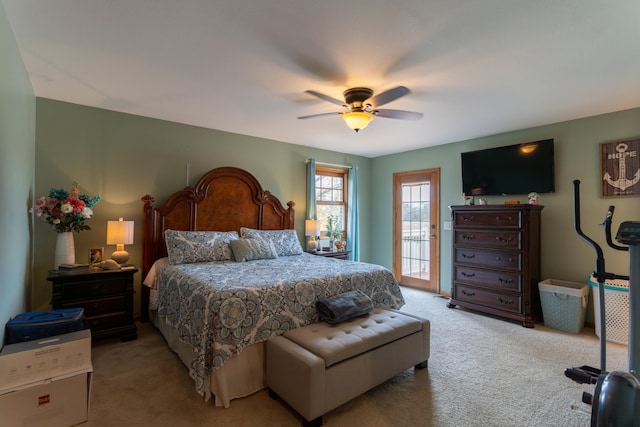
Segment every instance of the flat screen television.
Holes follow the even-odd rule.
[[[543,140],[469,152],[461,153],[463,193],[467,195],[514,195],[527,194],[531,192],[546,193],[555,192],[554,165],[554,139]]]

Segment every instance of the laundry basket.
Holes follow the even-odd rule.
[[[583,329],[588,301],[589,286],[585,284],[560,280],[551,279],[547,279],[539,283],[539,290],[543,314],[544,326],[572,333],[578,333]]]
[[[612,342],[627,345],[628,341],[629,313],[629,281],[620,279],[607,279],[605,282],[605,289],[604,293],[605,303],[606,340]],[[601,327],[600,322],[600,302],[597,279],[592,275],[589,279],[589,285],[593,286],[594,304],[595,330],[598,337],[600,336]]]

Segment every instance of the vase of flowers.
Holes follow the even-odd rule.
[[[338,217],[331,215],[327,219],[327,230],[326,235],[329,240],[329,246],[330,250],[333,250],[335,240],[339,240],[342,236],[342,228],[339,222]]]
[[[92,229],[84,222],[93,215],[93,207],[101,200],[100,196],[91,197],[79,194],[78,185],[75,181],[69,192],[63,189],[51,189],[47,197],[43,196],[37,199],[32,210],[38,219],[51,225],[57,235],[54,263],[56,268],[61,264],[75,264],[75,249],[73,231],[78,232]]]

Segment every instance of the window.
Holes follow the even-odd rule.
[[[348,170],[317,166],[315,178],[316,198],[317,218],[319,222],[320,234],[320,238],[327,238],[327,226],[330,217],[334,218],[341,233],[341,238],[346,238],[347,208],[347,194]]]

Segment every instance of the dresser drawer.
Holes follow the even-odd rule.
[[[522,311],[522,299],[521,295],[517,295],[506,293],[496,292],[488,290],[460,284],[455,284],[453,297],[458,301],[472,303],[470,304],[480,305],[510,312],[519,313]]]
[[[121,276],[122,277],[107,278],[107,277],[96,280],[80,280],[65,284],[62,289],[63,299],[75,299],[92,298],[97,296],[108,295],[119,293],[124,293],[132,290],[132,284],[126,278]]]
[[[477,212],[456,212],[454,218],[454,224],[456,228],[478,228],[497,227],[520,228],[522,223],[521,212],[516,210],[508,212],[491,211]]]
[[[505,252],[491,251],[473,248],[459,247],[455,247],[454,262],[467,264],[484,266],[492,268],[499,268],[516,270],[520,270],[522,265],[522,257],[520,252]]]
[[[468,246],[479,246],[493,248],[521,249],[521,233],[518,231],[490,231],[468,230],[455,230],[454,241],[455,245]]]
[[[520,292],[521,290],[521,276],[520,272],[515,272],[499,270],[488,270],[458,265],[454,265],[454,276],[456,281],[472,284],[477,284],[487,288]]]

